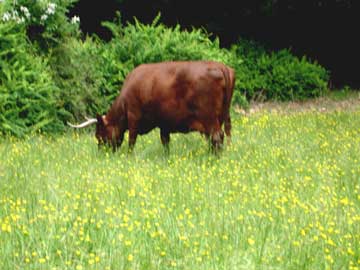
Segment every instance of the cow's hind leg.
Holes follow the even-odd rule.
[[[220,129],[216,131],[211,133],[210,137],[211,143],[211,148],[214,153],[218,153],[221,149],[223,144],[224,136],[224,132]]]
[[[224,133],[221,128],[219,121],[216,121],[214,125],[210,128],[210,134],[209,139],[210,137],[211,148],[214,153],[218,153],[221,149],[223,144],[224,137]]]

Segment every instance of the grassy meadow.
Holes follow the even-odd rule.
[[[21,140],[13,138],[2,138],[0,142],[0,270],[27,269],[121,269],[128,270],[145,269],[288,269],[360,269],[360,110],[323,112],[313,110],[287,113],[273,110],[247,115],[233,114],[232,144],[226,147],[219,157],[210,154],[206,140],[197,133],[171,135],[170,154],[166,155],[162,147],[158,130],[139,137],[133,154],[127,155],[127,137],[120,152],[98,151],[92,129],[82,133],[70,131],[62,136],[33,135]]]

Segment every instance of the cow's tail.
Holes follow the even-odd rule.
[[[224,65],[222,69],[225,81],[225,91],[223,99],[223,104],[224,108],[222,117],[224,121],[224,126],[225,132],[229,142],[230,142],[231,134],[231,124],[230,109],[233,93],[235,81],[235,73],[233,69],[228,67]]]

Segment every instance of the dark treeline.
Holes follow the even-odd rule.
[[[72,10],[70,14],[78,14],[81,18],[81,28],[86,33],[95,33],[104,39],[110,39],[110,32],[101,26],[101,21],[114,19],[116,9],[120,11],[123,24],[133,22],[135,17],[145,24],[151,22],[160,11],[161,13],[161,22],[169,26],[180,24],[184,29],[194,27],[203,27],[214,36],[219,36],[222,47],[229,47],[241,37],[255,40],[272,50],[288,48],[296,55],[300,56],[305,55],[317,61],[331,72],[331,79],[332,87],[339,88],[345,85],[355,88],[360,87],[360,78],[357,67],[360,59],[360,42],[357,38],[357,28],[359,24],[360,0],[304,0],[300,1],[288,0],[255,0],[235,1],[225,0],[221,1],[185,0],[117,0],[91,1],[80,0]]]

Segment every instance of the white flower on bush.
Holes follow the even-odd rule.
[[[71,18],[71,23],[74,24],[81,22],[80,21],[80,20],[79,16],[76,16],[76,15]]]
[[[18,20],[16,19],[20,16],[19,15],[17,10],[13,10],[12,13],[12,19],[14,20]]]
[[[30,13],[27,7],[21,6],[20,5],[20,9],[25,16],[26,18],[30,18]]]
[[[48,15],[46,14],[42,14],[44,15],[41,15],[40,19],[41,21],[45,21],[48,17]]]
[[[2,20],[5,22],[10,20],[12,16],[11,15],[9,12],[5,12],[3,15]]]
[[[14,10],[10,13],[11,12],[6,12],[3,14],[2,21],[5,22],[12,20],[20,24],[21,23],[25,22],[25,18],[21,16],[19,16],[18,12],[15,10]]]
[[[25,22],[25,18],[23,17],[18,17],[14,20],[19,24]]]
[[[56,5],[55,3],[49,3],[47,8],[46,13],[49,15],[51,15],[55,13]]]

